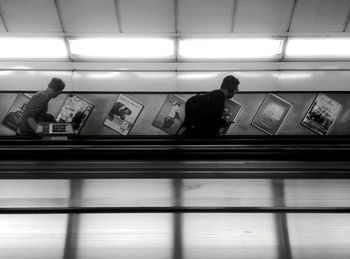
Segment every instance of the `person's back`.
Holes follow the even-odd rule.
[[[224,126],[224,122],[222,119],[222,111],[224,108],[225,98],[223,93],[219,90],[215,90],[209,93],[204,93],[198,94],[192,97],[186,102],[185,109],[185,115],[184,126],[185,126],[189,136],[194,137],[215,137],[219,129]]]
[[[239,80],[232,76],[228,76],[224,78],[224,79],[220,89],[219,90],[215,90],[209,93],[204,93],[198,94],[188,99],[185,106],[185,116],[184,125],[186,129],[186,134],[191,137],[196,137],[211,138],[217,136],[220,129],[225,126],[226,122],[227,121],[223,119],[223,115],[225,106],[225,99],[229,99],[233,97],[234,93],[238,91]]]
[[[20,133],[26,135],[30,134],[34,134],[33,130],[32,129],[27,123],[27,119],[32,117],[36,119],[36,121],[44,121],[47,113],[48,107],[49,97],[42,91],[35,93],[29,101],[23,114],[22,119],[20,125]]]
[[[48,109],[48,104],[51,99],[57,97],[61,93],[65,86],[64,82],[58,78],[53,78],[49,84],[48,87],[45,91],[41,91],[34,94],[28,103],[23,113],[23,114],[18,131],[18,134],[23,135],[31,135],[35,134],[35,131],[39,122],[51,122],[55,121],[54,117],[50,114],[47,113]]]

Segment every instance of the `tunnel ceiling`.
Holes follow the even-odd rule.
[[[117,34],[121,33],[132,34],[170,34],[174,33],[187,34],[224,34],[228,33],[269,34],[297,33],[304,34],[322,34],[345,33],[349,32],[350,0],[344,0],[97,0],[0,0],[0,32],[19,33],[62,33]]]

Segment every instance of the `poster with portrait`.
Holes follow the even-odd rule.
[[[281,125],[287,116],[292,107],[290,103],[278,96],[274,94],[268,94],[259,109],[252,122],[252,125],[270,135],[275,135],[278,131]]]
[[[143,108],[143,106],[127,96],[123,94],[120,94],[117,99],[107,117],[104,122],[104,124],[122,135],[128,135],[131,129],[135,123],[137,119]]]
[[[60,111],[56,119],[57,122],[70,123],[71,123],[75,132],[79,134],[84,125],[88,118],[94,108],[94,105],[90,103],[81,97],[77,95],[70,95],[65,102]]]
[[[162,130],[170,135],[175,135],[178,130],[181,126],[183,122],[185,114],[184,115],[185,105],[186,101],[178,96],[173,94],[169,94],[160,109],[156,117],[152,123],[154,126]]]
[[[26,94],[18,94],[16,98],[2,122],[4,125],[15,131],[17,130],[21,121],[24,112],[29,101],[31,97],[30,95]]]
[[[232,123],[236,122],[237,119],[242,107],[242,105],[236,101],[232,100],[225,100],[225,107],[224,111],[223,118],[224,119],[232,124]],[[229,125],[225,127],[220,130],[219,135],[225,135],[231,125],[229,123]]]
[[[330,129],[334,122],[338,116],[342,108],[342,105],[336,101],[330,98],[326,94],[318,94],[305,116],[301,123],[304,126],[308,128],[321,135],[326,135]]]

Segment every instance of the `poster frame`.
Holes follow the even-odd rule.
[[[293,105],[291,103],[275,94],[271,93],[268,93],[264,99],[253,119],[251,123],[253,126],[266,133],[272,136],[277,134],[279,131],[282,125],[292,109]],[[279,102],[285,105],[286,106],[283,106],[279,105],[284,108],[285,107],[287,108],[283,110],[285,111],[282,116],[281,119],[272,124],[276,125],[276,129],[277,128],[275,131],[272,127],[266,128],[265,126],[265,128],[259,125],[259,119],[258,121],[259,116],[262,112],[263,108],[267,106],[267,104],[274,102],[273,98]]]
[[[119,94],[117,98],[113,104],[113,105],[118,102],[119,98],[124,97],[122,98],[128,99],[140,106],[141,106],[140,111],[139,109],[138,113],[135,118],[130,128],[127,133],[128,134],[123,134],[123,132],[121,132],[114,128],[110,125],[106,124],[107,119],[109,122],[108,118],[105,118],[103,125],[104,125],[109,128],[121,135],[125,136],[129,135],[129,134],[134,126],[139,117],[141,113],[144,108],[144,105],[142,104],[125,94],[121,94],[123,93]],[[110,114],[112,109],[108,112],[108,114],[107,116]]]
[[[310,106],[304,116],[300,124],[308,129],[309,129],[318,134],[323,136],[327,135],[331,128],[333,127],[334,123],[338,117],[341,112],[343,105],[339,102],[331,98],[327,95],[323,93],[318,93],[313,100]],[[324,134],[323,132],[322,134],[321,130],[319,131],[317,130],[305,123],[304,122],[307,116],[308,115],[309,115],[311,111],[314,107],[317,101],[317,99],[322,95],[323,95],[328,99],[338,104],[340,108],[339,108],[338,112],[335,117],[332,123]]]
[[[186,100],[175,94],[168,94],[167,93],[166,98],[162,104],[162,105],[158,111],[156,116],[152,122],[152,125],[157,128],[161,130],[169,135],[175,135],[177,131],[178,133],[179,127],[180,129],[183,122],[183,118],[178,128],[176,129],[174,133],[169,132],[164,129],[163,127],[159,127],[155,122],[162,112],[162,111],[165,106],[166,102],[168,102],[168,98],[169,96],[173,96],[177,98],[182,102],[183,106],[185,106],[186,102]],[[185,110],[183,108],[183,112],[182,113],[184,118],[185,114]]]
[[[85,125],[91,114],[95,107],[95,105],[91,102],[89,101],[77,94],[72,94],[68,96],[68,97],[65,101],[60,110],[57,116],[56,117],[56,121],[57,121],[60,114],[68,99],[71,97],[75,96],[79,98],[93,107],[91,109],[90,111],[83,122],[81,126],[78,130],[74,130],[77,131],[77,134],[80,134],[81,131]]]

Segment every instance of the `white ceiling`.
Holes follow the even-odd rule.
[[[42,0],[4,0],[0,2],[1,12],[2,17],[9,32],[62,32],[62,29],[57,11],[54,1]]]
[[[291,26],[291,31],[296,32],[341,32],[344,28],[346,19],[350,9],[350,0],[299,0],[297,4]]]
[[[346,26],[350,13],[350,0],[216,0],[0,0],[0,32],[53,33],[51,32],[84,33],[134,33],[147,34],[180,32],[185,34],[198,33],[283,33],[290,27],[290,32],[301,33],[339,33],[345,31],[350,32],[350,25]]]
[[[233,1],[231,0],[179,0],[178,17],[178,31],[185,33],[197,32],[206,33],[224,33],[231,32],[232,25],[233,5]]]
[[[150,33],[167,33],[175,31],[175,23],[174,0],[119,0],[119,6],[118,11],[122,29],[122,33],[141,33],[145,32]]]
[[[119,26],[116,13],[116,6],[114,0],[57,0],[57,6],[61,17],[63,29],[67,32],[72,32],[95,33],[103,32],[106,33],[119,33]],[[45,0],[48,1],[55,1],[53,0]],[[26,0],[31,1],[33,0]]]
[[[293,0],[243,0],[238,3],[237,8],[234,25],[234,32],[238,32],[242,33],[246,32],[277,33],[285,32],[287,28],[289,21],[291,12],[293,5]]]

